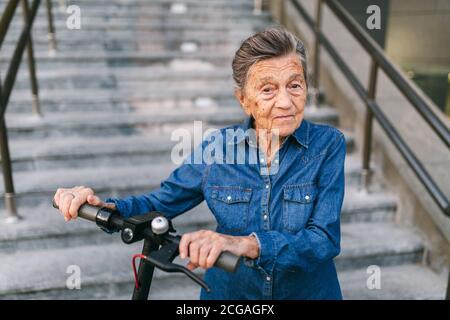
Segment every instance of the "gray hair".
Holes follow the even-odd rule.
[[[305,48],[302,42],[298,38],[281,26],[274,26],[255,34],[244,41],[236,52],[232,64],[233,78],[238,89],[244,90],[248,74],[248,71],[253,64],[263,60],[287,55],[291,53],[295,53],[299,56],[303,70],[306,86],[308,88],[308,77]]]

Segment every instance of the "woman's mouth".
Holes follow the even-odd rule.
[[[274,117],[274,120],[278,120],[283,121],[292,120],[294,119],[294,115],[284,115],[282,116],[278,116]]]

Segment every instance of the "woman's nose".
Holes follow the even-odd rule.
[[[280,90],[278,95],[277,98],[275,106],[279,108],[288,109],[290,109],[292,105],[291,97],[290,96],[286,89],[282,90]]]

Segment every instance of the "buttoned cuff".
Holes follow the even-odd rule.
[[[250,235],[255,237],[257,239],[259,246],[259,256],[255,259],[253,259],[254,266],[264,269],[267,273],[271,273],[275,264],[276,251],[275,244],[271,236],[268,232],[252,232]]]
[[[116,207],[116,211],[122,216],[125,217],[129,217],[129,212],[127,204],[126,206],[126,201],[120,200],[122,199],[112,198],[108,198],[104,200],[104,202],[109,203],[114,203]]]

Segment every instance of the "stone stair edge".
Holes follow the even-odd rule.
[[[367,289],[367,272],[366,268],[357,269],[338,273],[344,298],[346,300],[378,299],[385,300],[421,300],[425,299],[438,300],[444,299],[446,280],[445,276],[437,274],[425,266],[418,264],[407,264],[398,266],[386,266],[381,269],[382,275],[381,289]],[[118,281],[119,289],[115,284],[114,289],[108,287],[97,290],[92,287],[83,286],[83,290],[50,291],[41,292],[6,295],[6,299],[42,299],[49,299],[49,295],[53,299],[95,299],[130,300],[134,282],[127,279],[122,283]],[[149,300],[156,300],[162,299],[169,300],[182,300],[191,299],[196,301],[199,297],[200,287],[185,276],[173,274],[172,278],[166,277],[153,279]],[[182,290],[175,289],[181,286]]]
[[[65,267],[78,262],[73,257],[80,259],[84,255],[90,256],[88,265],[95,264],[97,259],[101,261],[105,259],[104,251],[124,256],[130,256],[132,249],[140,251],[139,243],[125,248],[128,249],[120,249],[124,244],[113,244],[98,246],[88,246],[47,250],[38,250],[34,252],[29,252],[21,261],[17,254],[3,256],[4,265],[3,269],[5,269],[11,268],[12,261],[20,266],[28,261],[33,261],[38,265],[37,269],[45,269],[48,267],[46,261],[57,261],[57,264],[61,266],[61,261],[56,259],[57,255],[64,259],[72,261],[69,263],[65,263]],[[356,247],[349,250],[348,247],[336,258],[336,261],[347,259],[357,259],[365,255],[373,256],[377,255],[384,256],[388,254],[397,254],[401,252],[416,251],[421,247],[417,242],[417,236],[408,229],[402,229],[400,236],[408,235],[412,238],[411,243],[401,244],[396,249],[397,243],[394,242],[394,248],[392,248],[392,244],[388,236],[380,237],[379,240],[386,242],[379,244],[370,244],[372,247],[368,251],[366,243],[358,241]],[[384,224],[375,224],[375,227],[384,228],[391,236],[399,227],[386,223]],[[368,234],[374,227],[372,222],[370,228],[368,226],[361,231],[360,236],[363,240],[372,235]],[[124,264],[122,260],[118,259],[119,264],[114,264],[114,267],[119,265],[126,266],[126,270],[123,271],[128,273],[127,278],[130,274],[128,264]],[[343,225],[343,230],[350,228],[357,229],[361,224],[355,228],[355,225]],[[3,295],[9,292],[3,288],[0,292]],[[94,282],[99,280],[95,276],[91,276]],[[54,274],[51,281],[57,280]],[[115,272],[116,275],[121,273],[122,270]],[[66,273],[60,275],[66,279]],[[166,276],[160,273],[159,277]],[[52,269],[58,266],[52,265]],[[25,276],[21,273],[21,279]],[[55,258],[48,258],[53,255]],[[5,273],[0,273],[5,277]],[[65,280],[61,284],[65,285]],[[17,290],[18,285],[14,286]],[[15,269],[19,268],[16,265]],[[0,280],[0,287],[2,282]]]
[[[172,163],[152,163],[111,168],[107,167],[76,168],[72,169],[64,168],[41,170],[34,172],[31,180],[29,172],[19,172],[15,173],[16,189],[16,195],[37,193],[48,192],[53,189],[52,186],[79,185],[79,181],[89,181],[93,188],[101,186],[98,190],[104,190],[106,185],[111,185],[113,180],[116,179],[124,184],[129,183],[134,186],[141,185],[150,187],[152,184],[155,188],[159,183],[146,183],[143,181],[160,181],[166,177],[174,169],[179,165]],[[346,175],[355,175],[359,174],[361,165],[358,156],[351,155],[347,157],[345,168]],[[100,177],[93,180],[93,176]],[[113,176],[110,172],[114,172]]]
[[[164,124],[197,121],[208,121],[214,123],[227,123],[231,120],[238,121],[234,123],[239,123],[245,119],[245,112],[236,105],[232,107],[206,107],[208,108],[195,107],[179,108],[176,115],[173,114],[173,110],[166,110],[162,109],[154,110],[138,110],[126,113],[122,112],[80,112],[51,113],[45,114],[42,118],[31,114],[19,114],[9,113],[5,116],[8,130],[14,130],[38,128],[78,127],[124,125],[149,124]],[[336,119],[338,115],[337,109],[323,106],[315,110],[308,108],[305,109],[305,118],[314,122],[318,119],[328,120],[330,118]],[[223,119],[217,119],[217,114],[221,114]]]
[[[110,154],[128,154],[136,152],[143,153],[156,153],[164,151],[168,151],[180,141],[171,140],[171,135],[147,136],[135,134],[127,136],[118,136],[113,139],[106,137],[90,137],[89,139],[80,137],[48,138],[45,144],[36,144],[35,141],[27,139],[20,140],[14,139],[14,143],[10,145],[11,158],[12,162],[20,160],[20,161],[41,159],[56,157],[78,155],[76,156],[88,155],[90,156]],[[341,130],[344,134],[347,145],[354,143],[354,139],[353,134],[348,131]]]
[[[4,231],[0,236],[0,241],[13,241],[23,239],[36,239],[42,236],[63,236],[74,233],[85,232],[89,233],[97,229],[96,227],[82,220],[82,222],[73,227],[63,222],[57,211],[49,205],[42,204],[36,207],[19,206],[17,211],[26,219],[16,224],[8,225],[4,225]],[[343,206],[341,216],[350,215],[365,211],[372,212],[379,210],[390,210],[392,211],[396,209],[396,198],[386,193],[380,192],[364,195],[361,202],[361,198],[356,200],[349,196],[357,192],[357,188],[347,188]],[[205,202],[174,219],[175,224],[183,227],[215,223],[214,217],[210,212]],[[0,216],[6,216],[5,210],[0,210]],[[40,218],[36,220],[32,219],[35,216]]]
[[[359,300],[379,299],[384,300],[403,300],[444,299],[445,295],[447,279],[445,275],[437,274],[429,268],[420,264],[405,264],[407,265],[384,266],[379,269],[381,278],[381,287],[370,289],[367,286],[367,281],[370,274],[366,268],[338,272],[344,299]]]

